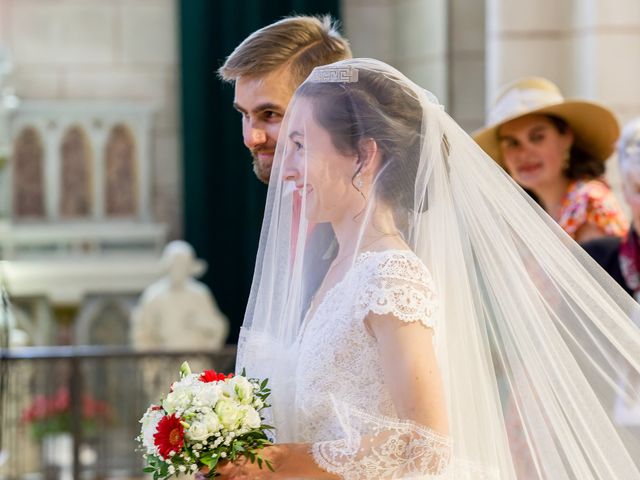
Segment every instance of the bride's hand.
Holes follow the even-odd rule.
[[[224,461],[217,464],[216,469],[216,480],[225,480],[229,479],[246,480],[252,479],[259,480],[273,480],[280,478],[277,473],[273,472],[263,463],[261,469],[256,462],[252,463],[245,456],[240,456],[234,461]],[[284,452],[284,447],[280,446],[270,446],[260,450],[260,456],[271,463],[275,471]],[[208,469],[202,468],[196,476],[198,480],[207,480]]]
[[[258,467],[257,463],[252,463],[245,457],[241,457],[232,462],[222,462],[216,467],[216,472],[219,476],[214,477],[217,480],[226,480],[230,479],[243,480],[250,480],[254,479],[258,480],[277,479],[276,475],[263,465],[262,469]]]
[[[230,479],[243,480],[269,480],[293,478],[307,478],[333,480],[341,478],[320,468],[313,459],[309,450],[309,444],[277,444],[266,447],[260,451],[260,456],[271,463],[274,473],[263,463],[261,469],[257,463],[252,463],[245,457],[239,457],[235,462],[221,462],[216,467],[216,473],[220,475],[215,477],[216,480],[226,480]],[[198,480],[206,480],[206,471],[202,469],[198,475]]]

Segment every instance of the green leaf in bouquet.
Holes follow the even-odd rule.
[[[200,462],[205,465],[211,469],[213,469],[216,465],[218,461],[218,456],[213,457],[212,454],[205,454],[207,455],[202,455],[199,459]]]
[[[143,471],[147,473],[152,473],[156,471],[156,468],[149,466],[144,468]]]
[[[275,473],[275,470],[272,464],[268,459],[264,459],[266,465],[271,472]]]

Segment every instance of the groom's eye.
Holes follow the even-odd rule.
[[[278,120],[280,119],[282,115],[278,112],[274,111],[266,111],[264,112],[263,113],[263,117],[268,120]]]

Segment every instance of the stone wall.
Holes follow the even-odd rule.
[[[173,0],[0,0],[0,42],[9,48],[13,58],[14,70],[10,80],[19,96],[24,99],[123,100],[147,101],[156,108],[152,137],[152,201],[155,220],[169,224],[171,237],[181,236],[182,226],[180,135],[178,97],[179,60],[177,56],[177,3]]]
[[[482,126],[484,118],[484,35],[484,0],[342,0],[342,9],[344,21],[344,32],[349,39],[355,56],[377,58],[393,65],[417,83],[434,93],[464,128],[470,131]]]

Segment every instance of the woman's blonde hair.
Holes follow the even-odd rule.
[[[316,66],[327,64],[352,57],[349,43],[338,31],[336,23],[329,15],[319,17],[313,16],[296,16],[288,17],[255,31],[248,37],[232,52],[218,71],[220,77],[225,81],[234,82],[241,76],[262,76],[270,73],[285,65],[289,65],[292,80],[297,88]]]

